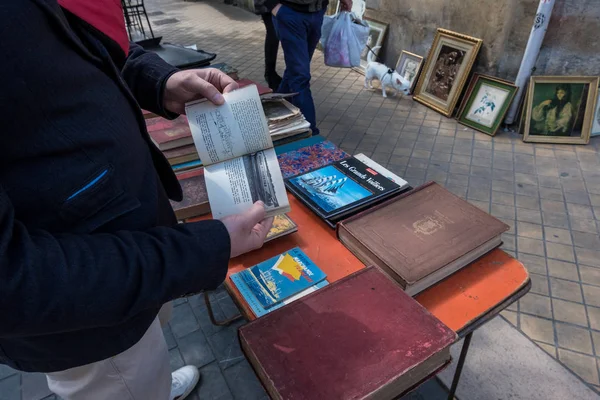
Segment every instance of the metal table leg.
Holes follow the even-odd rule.
[[[448,398],[448,400],[454,400],[454,398],[464,364],[468,351],[473,333],[471,332],[465,336],[463,344],[455,372],[452,383]]]
[[[215,317],[213,312],[211,303],[208,292],[204,292],[203,294],[209,317],[212,323],[217,326],[227,326],[234,322],[243,318],[244,317],[240,314],[231,318],[221,321],[217,321]]]

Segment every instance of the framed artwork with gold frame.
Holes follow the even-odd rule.
[[[599,77],[534,76],[530,78],[525,107],[523,112],[524,130],[523,142],[529,142],[563,144],[585,144],[589,142],[598,94]]]
[[[418,75],[421,69],[423,61],[423,57],[413,53],[403,50],[402,51],[396,65],[396,70],[399,74],[410,82],[410,92],[412,93],[418,78]]]
[[[482,44],[483,40],[444,29],[438,28],[432,45],[427,57],[421,74],[414,92],[414,99],[448,117],[452,116],[453,112]]]

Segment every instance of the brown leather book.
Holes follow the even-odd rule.
[[[429,182],[406,193],[356,215],[338,224],[337,231],[339,240],[362,261],[368,265],[377,265],[400,283],[407,293],[415,295],[455,272],[500,245],[502,233],[509,229],[507,225],[433,182]]]
[[[238,331],[242,348],[272,399],[392,399],[407,392],[447,365],[451,359],[449,347],[456,339],[456,334],[409,296],[392,280],[376,267],[368,267],[316,291],[241,327]]]
[[[204,168],[200,167],[177,174],[178,179],[182,188],[183,194],[183,200],[179,202],[170,201],[178,220],[182,220],[210,213],[210,208],[204,177]]]

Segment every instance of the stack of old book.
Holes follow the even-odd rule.
[[[186,115],[182,115],[173,120],[169,120],[159,117],[146,119],[146,125],[150,136],[153,142],[167,159],[175,171],[184,171],[202,165],[195,147]]]
[[[310,124],[298,108],[285,99],[282,95],[274,94],[270,96],[263,96],[262,103],[267,120],[271,138],[275,145],[279,145],[311,136],[312,132],[310,128]]]
[[[408,182],[388,170],[368,157],[361,153],[350,157],[287,179],[285,183],[288,190],[307,206],[333,229],[339,221],[410,189]]]

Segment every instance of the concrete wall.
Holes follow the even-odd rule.
[[[511,80],[516,77],[539,1],[535,0],[367,0],[367,12],[365,16],[389,23],[388,34],[380,54],[387,65],[394,67],[402,49],[426,56],[438,27],[483,39],[483,45],[474,69],[479,72]],[[600,0],[557,0],[537,66],[536,75],[600,75]]]

